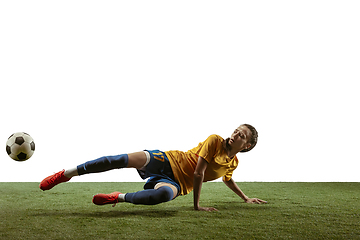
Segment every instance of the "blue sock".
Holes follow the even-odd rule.
[[[154,205],[172,200],[173,198],[173,194],[174,194],[171,188],[167,186],[163,186],[157,189],[149,189],[132,193],[127,193],[125,196],[125,201],[128,202],[135,204],[150,205]]]
[[[128,166],[128,155],[126,154],[121,154],[123,155],[109,156],[103,157],[90,161],[89,161],[78,166],[77,167],[79,176],[80,175],[81,175],[89,173],[97,173],[106,171],[114,169],[124,168]]]

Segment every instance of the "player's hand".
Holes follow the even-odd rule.
[[[207,212],[215,211],[219,211],[215,208],[211,207],[197,207],[199,208],[195,208],[195,210],[200,211],[209,211]]]
[[[266,203],[268,202],[257,198],[250,198],[248,199],[244,202],[249,203],[261,204]]]

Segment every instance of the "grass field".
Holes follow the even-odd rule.
[[[248,196],[261,198],[270,202],[265,205],[246,204],[222,183],[204,183],[201,198],[201,206],[208,206],[217,208],[219,212],[199,212],[192,210],[192,194],[180,197],[173,201],[155,206],[143,206],[124,203],[118,204],[113,209],[110,205],[102,206],[96,206],[91,202],[93,194],[102,193],[109,193],[115,190],[126,192],[133,192],[142,188],[142,183],[70,183],[61,184],[50,191],[42,192],[38,187],[38,183],[0,183],[0,212],[1,216],[0,227],[0,239],[360,239],[360,183],[238,183],[241,188]]]

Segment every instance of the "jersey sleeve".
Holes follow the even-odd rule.
[[[218,140],[218,139],[217,135],[211,135],[204,141],[202,145],[199,149],[197,155],[203,158],[209,163],[213,160],[214,154],[215,156]]]

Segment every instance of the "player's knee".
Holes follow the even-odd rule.
[[[173,191],[170,187],[166,186],[163,186],[157,189],[156,188],[156,192],[155,196],[156,196],[153,200],[154,204],[156,204],[166,202],[172,200],[173,196]]]
[[[173,196],[173,192],[171,188],[167,186],[163,186],[157,189],[149,189],[133,193],[127,193],[125,196],[125,201],[128,202],[135,204],[151,205],[155,205],[158,204],[172,200]]]

